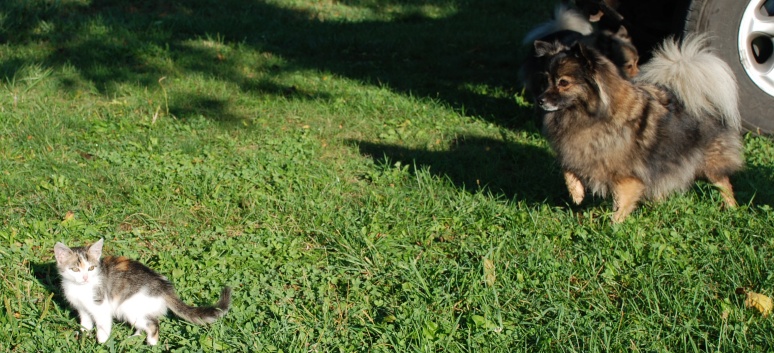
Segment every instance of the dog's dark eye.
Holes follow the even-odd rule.
[[[560,87],[565,87],[569,86],[570,82],[564,79],[560,79],[557,83],[557,86]]]

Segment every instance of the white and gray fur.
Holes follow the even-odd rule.
[[[723,122],[736,131],[741,131],[741,118],[738,109],[738,91],[735,77],[730,67],[710,50],[708,43],[708,37],[704,35],[692,34],[683,39],[681,43],[675,40],[666,40],[654,51],[652,59],[646,64],[641,67],[640,74],[633,81],[654,84],[664,86],[676,94],[690,115],[696,116],[707,115],[721,118]]]
[[[227,313],[231,300],[231,291],[229,287],[224,287],[219,300],[214,306],[202,307],[187,306],[175,293],[173,286],[166,278],[140,263],[125,257],[102,257],[103,239],[89,246],[70,248],[60,242],[56,243],[54,250],[58,270],[62,280],[62,286],[66,299],[78,313],[82,331],[92,330],[96,326],[98,343],[105,343],[110,336],[113,318],[124,321],[135,327],[137,336],[143,331],[147,334],[146,342],[151,345],[157,344],[159,339],[159,317],[164,316],[169,308],[178,316],[192,323],[199,324],[211,323]]]
[[[554,8],[554,18],[537,26],[528,32],[523,39],[522,44],[526,45],[531,44],[536,40],[547,36],[553,33],[564,31],[573,31],[585,36],[592,34],[594,29],[591,23],[585,15],[578,11],[560,3]]]

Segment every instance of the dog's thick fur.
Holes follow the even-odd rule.
[[[705,36],[688,36],[680,43],[670,38],[657,50],[650,62],[643,66],[640,75],[632,82],[621,77],[612,63],[598,52],[581,44],[568,47],[562,43],[535,42],[536,55],[544,58],[548,75],[547,88],[536,100],[544,112],[543,121],[544,132],[556,153],[573,200],[577,205],[583,200],[586,190],[602,196],[613,194],[615,210],[613,221],[621,222],[635,209],[642,198],[659,200],[674,192],[687,190],[697,178],[706,178],[720,189],[726,207],[736,207],[729,176],[743,167],[742,148],[735,78],[728,65],[707,49]]]
[[[565,31],[570,31],[575,32],[583,36],[592,34],[594,30],[593,26],[585,15],[563,3],[555,5],[553,19],[540,24],[529,31],[523,39],[523,45],[531,44],[535,41],[546,37],[554,33]]]
[[[639,53],[633,44],[626,28],[621,25],[616,31],[604,30],[595,30],[591,23],[581,12],[560,2],[555,8],[554,18],[533,28],[524,38],[524,44],[531,44],[536,41],[551,42],[558,42],[565,46],[570,46],[579,42],[595,49],[614,63],[623,77],[632,78],[637,75],[639,71],[638,67]],[[533,48],[520,68],[519,76],[523,86],[533,99],[545,90],[546,75],[544,71],[547,55],[537,56]]]

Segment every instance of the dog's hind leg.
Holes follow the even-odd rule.
[[[583,200],[585,196],[585,189],[583,185],[580,181],[575,174],[569,171],[564,171],[564,176],[566,185],[574,203],[579,206]]]
[[[736,171],[742,168],[743,164],[741,140],[735,132],[730,132],[724,136],[720,136],[706,149],[705,156],[704,166],[701,172],[706,179],[717,187],[720,191],[726,208],[733,208],[737,206],[729,176]]]
[[[724,176],[720,177],[713,175],[707,175],[708,180],[712,183],[719,189],[724,200],[724,203],[727,208],[733,208],[737,207],[737,203],[734,196],[733,192],[733,188],[731,184],[728,176]]]
[[[622,222],[637,206],[638,202],[642,197],[646,187],[640,179],[630,177],[616,181],[613,187],[614,206],[615,210],[613,217],[613,222],[618,223]]]

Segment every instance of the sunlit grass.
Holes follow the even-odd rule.
[[[550,4],[503,1],[160,1],[7,1],[0,4],[0,211],[0,263],[4,269],[0,289],[0,351],[42,351],[365,351],[531,352],[536,351],[770,351],[774,340],[771,320],[744,306],[738,287],[772,296],[774,142],[765,137],[745,136],[747,167],[733,179],[740,208],[723,211],[718,191],[704,183],[660,203],[645,202],[625,224],[611,225],[612,201],[590,197],[582,207],[571,206],[559,170],[532,110],[515,83],[518,62],[525,54],[519,36],[549,13]],[[137,258],[170,278],[185,301],[199,305],[214,303],[222,285],[234,286],[234,307],[223,320],[206,327],[192,326],[172,316],[162,321],[160,346],[151,349],[125,325],[118,325],[108,344],[99,347],[93,333],[79,334],[78,321],[59,290],[52,251],[55,241],[78,245],[105,237],[107,254]]]

